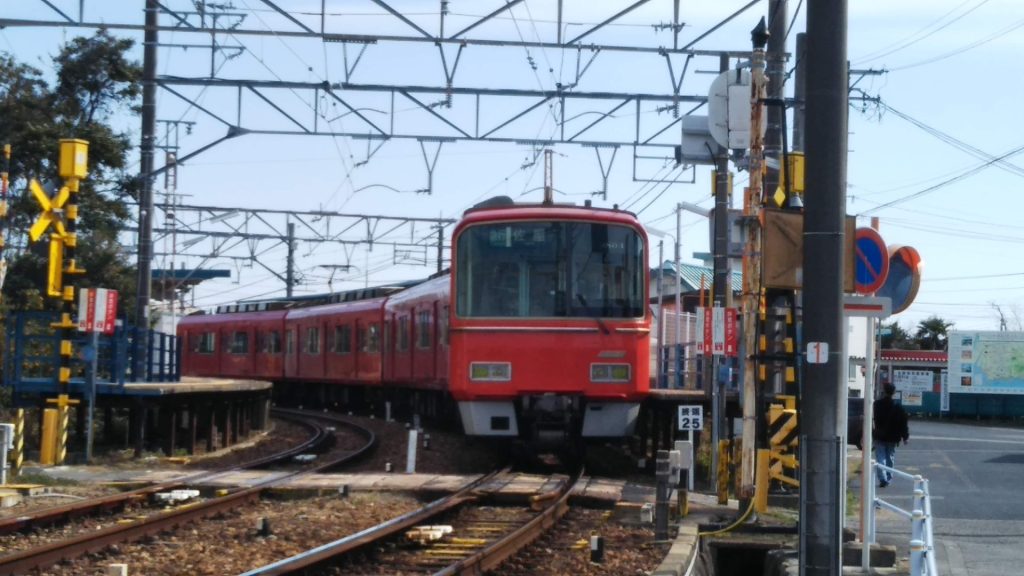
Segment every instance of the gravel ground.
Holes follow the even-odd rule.
[[[451,474],[476,474],[490,472],[506,461],[504,446],[451,433],[432,430],[421,430],[419,434],[419,446],[417,452],[416,471],[420,473]],[[405,471],[409,430],[404,423],[394,421],[390,422],[358,416],[345,416],[346,419],[370,429],[377,436],[377,446],[373,453],[360,461],[345,467],[344,471],[367,472],[384,472],[387,463],[391,463],[395,471]],[[430,434],[430,449],[422,449],[424,434]]]
[[[670,547],[669,543],[654,543],[654,532],[652,527],[639,525],[623,524],[610,519],[606,511],[577,508],[570,509],[557,526],[504,564],[494,573],[507,576],[616,575],[643,575],[652,573],[665,557]],[[600,563],[591,563],[589,541],[592,534],[600,535],[604,541],[604,560]]]
[[[266,501],[131,544],[125,544],[85,558],[56,566],[40,574],[103,575],[110,563],[128,563],[130,574],[163,575],[177,574],[204,575],[236,574],[364,529],[421,506],[412,496],[358,493],[347,499],[334,496],[307,499]],[[667,550],[667,546],[650,546],[654,534],[649,529],[610,522],[603,512],[573,508],[556,529],[502,567],[496,574],[644,574],[654,569]],[[469,439],[455,433],[421,430],[416,472],[446,474],[476,474],[490,472],[507,461],[508,445]],[[194,459],[184,465],[161,459],[125,462],[110,457],[108,466],[221,469],[297,443],[309,435],[304,428],[278,420],[272,433],[255,438],[230,450]],[[383,472],[389,462],[396,471],[405,469],[408,434],[407,424],[357,416],[344,416],[377,434],[377,448],[368,456],[343,471]],[[114,515],[90,519],[80,519],[62,527],[13,536],[10,540],[0,539],[0,554],[97,529],[118,520]],[[605,537],[606,556],[604,564],[590,564],[588,547],[573,548],[596,530]],[[335,451],[356,449],[361,443],[360,437],[338,424]],[[85,496],[111,493],[115,489],[77,484],[53,489]],[[267,538],[256,535],[257,519],[268,518],[273,534]],[[35,503],[2,510],[0,514],[24,514]],[[424,431],[430,435],[430,449],[422,449]],[[381,573],[396,574],[419,572],[389,571]]]
[[[22,516],[43,509],[71,504],[83,499],[99,497],[121,492],[119,488],[107,486],[79,484],[81,485],[67,485],[59,484],[49,487],[50,493],[33,496],[25,496],[17,505],[6,508],[0,508],[0,518]],[[4,552],[5,548],[1,538],[0,541],[0,553]]]
[[[69,574],[84,576],[103,576],[111,563],[128,563],[129,574],[153,576],[187,575],[194,576],[216,576],[238,574],[348,535],[418,508],[422,504],[410,497],[390,494],[356,494],[349,498],[328,497],[283,501],[265,501],[149,538],[136,543],[124,544],[72,562],[66,562],[39,573],[48,576],[65,576]],[[256,524],[261,517],[268,519],[273,534],[267,537],[257,535]]]

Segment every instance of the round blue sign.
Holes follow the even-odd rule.
[[[855,239],[855,291],[861,294],[870,294],[876,292],[885,282],[889,272],[889,255],[886,245],[877,231],[870,228],[857,228]]]

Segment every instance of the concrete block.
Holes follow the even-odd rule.
[[[22,496],[17,491],[13,490],[0,489],[0,508],[5,508],[12,507],[21,502]]]
[[[896,563],[896,547],[876,544],[871,546],[870,558],[870,565],[873,567],[893,567]],[[862,546],[860,542],[844,543],[843,552],[843,566],[860,566],[861,562],[861,558]]]

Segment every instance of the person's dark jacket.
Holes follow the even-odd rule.
[[[909,438],[909,431],[906,411],[890,397],[884,397],[874,401],[873,416],[873,440],[881,442],[899,443],[901,441],[905,443]]]

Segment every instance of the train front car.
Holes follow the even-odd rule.
[[[515,205],[510,202],[469,210],[454,232],[452,290],[450,390],[458,405],[465,430],[468,435],[519,437],[540,444],[572,438],[605,438],[631,435],[649,384],[649,357],[651,318],[648,304],[646,234],[634,215],[625,211],[556,205]]]

